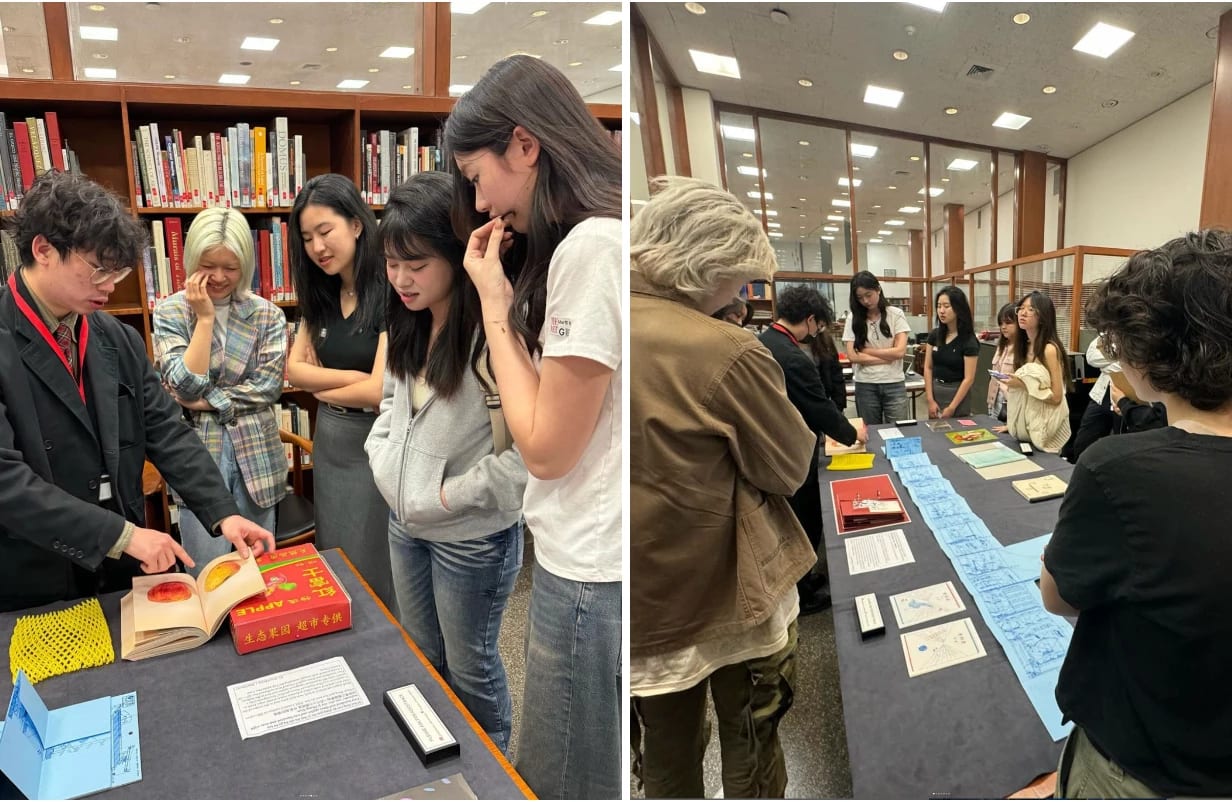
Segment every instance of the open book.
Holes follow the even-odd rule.
[[[196,579],[187,574],[164,574],[134,578],[132,591],[121,599],[121,657],[127,660],[136,660],[190,649],[204,644],[216,634],[232,608],[242,601],[266,591],[265,582],[254,558],[243,559],[235,552],[208,562]]]

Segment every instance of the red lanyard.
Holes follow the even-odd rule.
[[[794,334],[779,323],[776,322],[771,324],[771,327],[781,332],[791,339],[793,344],[799,345],[799,340]]]
[[[32,309],[17,289],[16,274],[9,277],[8,285],[19,308],[25,316],[38,331],[54,352],[76,383],[83,403],[86,401],[84,386],[84,362],[88,338],[88,320],[85,316],[81,316],[81,331],[78,345],[79,349],[78,362],[78,375],[74,377],[71,365],[52,334],[48,329],[41,316]]]

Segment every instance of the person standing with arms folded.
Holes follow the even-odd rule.
[[[276,505],[286,494],[286,460],[280,439],[275,408],[282,390],[286,353],[286,320],[281,308],[249,291],[255,266],[250,232],[245,217],[235,209],[210,208],[195,216],[185,240],[186,288],[160,301],[153,313],[153,339],[156,362],[174,399],[192,413],[196,432],[209,451],[242,514],[268,531],[275,528]],[[180,514],[180,531],[184,547],[202,565],[230,550],[230,542],[212,536],[193,512],[185,508]]]
[[[928,335],[923,371],[930,418],[946,418],[971,415],[971,389],[975,381],[980,345],[974,333],[973,319],[967,298],[960,288],[948,285],[936,294],[934,305],[938,326]]]
[[[442,172],[419,173],[393,190],[382,214],[381,233],[390,289],[388,311],[389,356],[381,412],[366,443],[374,477],[390,507],[389,547],[400,618],[406,630],[500,749],[508,751],[512,722],[512,708],[505,669],[498,648],[500,624],[522,562],[523,542],[520,515],[527,474],[516,448],[496,451],[493,424],[484,396],[495,391],[484,363],[487,358],[478,297],[462,266],[464,244],[454,234],[451,221],[452,179]]]
[[[274,548],[272,533],[241,517],[207,450],[181,418],[180,409],[164,391],[137,332],[102,311],[113,291],[139,261],[147,235],[118,198],[80,174],[46,172],[35,180],[16,215],[5,222],[13,231],[23,264],[0,291],[0,611],[10,611],[127,588],[136,573],[161,573],[180,561],[192,568],[194,560],[170,535],[144,527],[143,467],[147,456],[167,481],[182,489],[187,506],[215,535],[229,541],[244,557]]]
[[[856,410],[867,426],[911,418],[906,391],[902,361],[906,352],[910,329],[905,315],[900,308],[886,304],[878,279],[870,271],[860,271],[852,278],[849,304],[851,313],[847,318],[843,335],[847,356],[853,366]]]
[[[622,166],[619,150],[563,73],[539,59],[520,54],[499,61],[456,103],[443,132],[448,164],[455,174],[454,225],[460,236],[469,236],[464,265],[480,296],[485,334],[506,420],[529,472],[523,512],[534,537],[535,568],[529,618],[523,719],[515,766],[541,798],[611,798],[620,797],[622,508],[621,429]],[[502,267],[500,250],[508,232],[520,235],[510,254],[517,280],[511,284]],[[472,233],[472,208],[492,218]]]
[[[310,179],[295,199],[288,228],[293,279],[302,319],[289,358],[288,376],[292,385],[310,392],[319,400],[314,435],[314,502],[317,549],[342,548],[378,597],[392,610],[396,608],[388,545],[389,508],[376,487],[364,448],[381,401],[386,357],[385,309],[387,286],[376,218],[351,181],[339,174],[326,174]]]

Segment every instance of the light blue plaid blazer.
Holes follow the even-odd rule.
[[[287,344],[286,317],[280,308],[255,294],[231,303],[223,354],[211,353],[209,376],[189,372],[183,361],[197,319],[182,290],[158,302],[153,314],[155,362],[166,383],[184,400],[207,399],[217,411],[196,413],[196,431],[217,464],[221,457],[224,428],[230,433],[235,457],[250,498],[262,507],[272,507],[286,495],[287,460],[279,436],[277,405],[283,386]]]

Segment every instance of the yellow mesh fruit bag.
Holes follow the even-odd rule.
[[[30,681],[36,683],[48,678],[86,668],[109,664],[116,660],[108,627],[98,600],[93,598],[59,611],[19,617],[15,623],[10,648],[9,660],[14,684],[19,670],[24,670]]]

